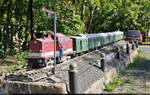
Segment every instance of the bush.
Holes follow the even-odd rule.
[[[17,59],[20,61],[21,61],[30,54],[28,53],[30,52],[25,51],[25,52],[20,53],[17,55]]]
[[[4,50],[0,49],[0,58],[4,58],[5,57]]]

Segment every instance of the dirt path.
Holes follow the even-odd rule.
[[[125,71],[120,73],[118,76],[119,77],[114,78],[113,81],[105,86],[106,88],[104,92],[102,93],[117,93],[130,94],[134,94],[138,93],[138,94],[142,93],[141,94],[145,93],[150,94],[150,46],[141,46],[140,45],[139,50],[140,48],[138,56],[137,55],[134,61],[132,65],[131,63],[128,67],[128,70]]]

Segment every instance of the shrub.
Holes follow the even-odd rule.
[[[20,61],[22,61],[25,57],[29,55],[29,52],[25,51],[25,52],[20,53],[17,55],[17,59]]]

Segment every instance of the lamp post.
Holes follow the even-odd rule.
[[[56,18],[57,20],[56,16],[56,12],[46,9],[46,7],[43,7],[42,10],[43,12],[47,12],[48,14],[48,16],[54,15],[54,62],[53,66],[54,64],[54,68],[53,71],[54,69],[53,73],[55,74],[56,68]]]

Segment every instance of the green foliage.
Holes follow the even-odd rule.
[[[29,55],[29,52],[25,51],[26,52],[22,52],[17,55],[17,59],[20,61],[25,60],[23,59]]]
[[[129,79],[124,79],[123,81],[124,83],[128,83],[131,84],[133,82]]]
[[[134,87],[132,87],[131,90],[138,90]]]
[[[133,92],[129,90],[128,92],[127,90],[127,94],[133,94]]]
[[[144,42],[141,44],[150,45],[150,42]]]
[[[10,72],[14,69],[13,68],[10,68],[6,69],[6,72]]]
[[[143,51],[138,49],[137,52],[140,53],[138,54],[143,53]]]
[[[6,69],[6,72],[9,72],[21,69],[26,68],[27,68],[27,64],[22,62],[23,61],[18,61],[16,66],[14,67],[13,67]]]
[[[23,61],[18,61],[17,63],[17,67],[16,65],[15,69],[20,69],[28,67],[26,66],[28,65],[22,62]]]
[[[80,34],[85,32],[85,27],[84,23],[80,20],[80,16],[75,14],[73,14],[71,22],[67,23],[67,25],[64,24],[63,23],[61,28],[64,30],[63,33],[68,36],[73,35]]]
[[[100,2],[102,2],[101,9],[102,10],[97,11],[95,15],[97,16],[94,19],[92,29],[97,32],[102,31],[110,31],[119,30],[126,31],[130,29],[138,29],[146,32],[148,28],[145,27],[148,26],[149,26],[150,20],[147,18],[150,18],[150,13],[149,13],[147,8],[149,8],[150,6],[146,5],[143,4],[148,3],[150,4],[150,1],[147,2],[147,0],[133,0],[135,1],[129,0],[128,2],[124,0],[113,1],[105,0],[104,0]]]
[[[122,77],[126,75],[126,72],[125,71],[121,71],[118,76],[118,77]]]
[[[115,77],[112,82],[114,83],[112,84],[116,84],[120,85],[121,83],[120,79],[117,77]]]
[[[4,56],[4,50],[0,49],[0,58],[4,58],[5,54]]]
[[[113,84],[109,83],[110,84],[104,84],[106,92],[107,91],[111,91],[112,93],[115,89],[116,88]]]
[[[134,57],[133,62],[128,65],[128,68],[131,69],[137,64],[141,62],[140,61],[142,58],[138,53],[135,58]]]

